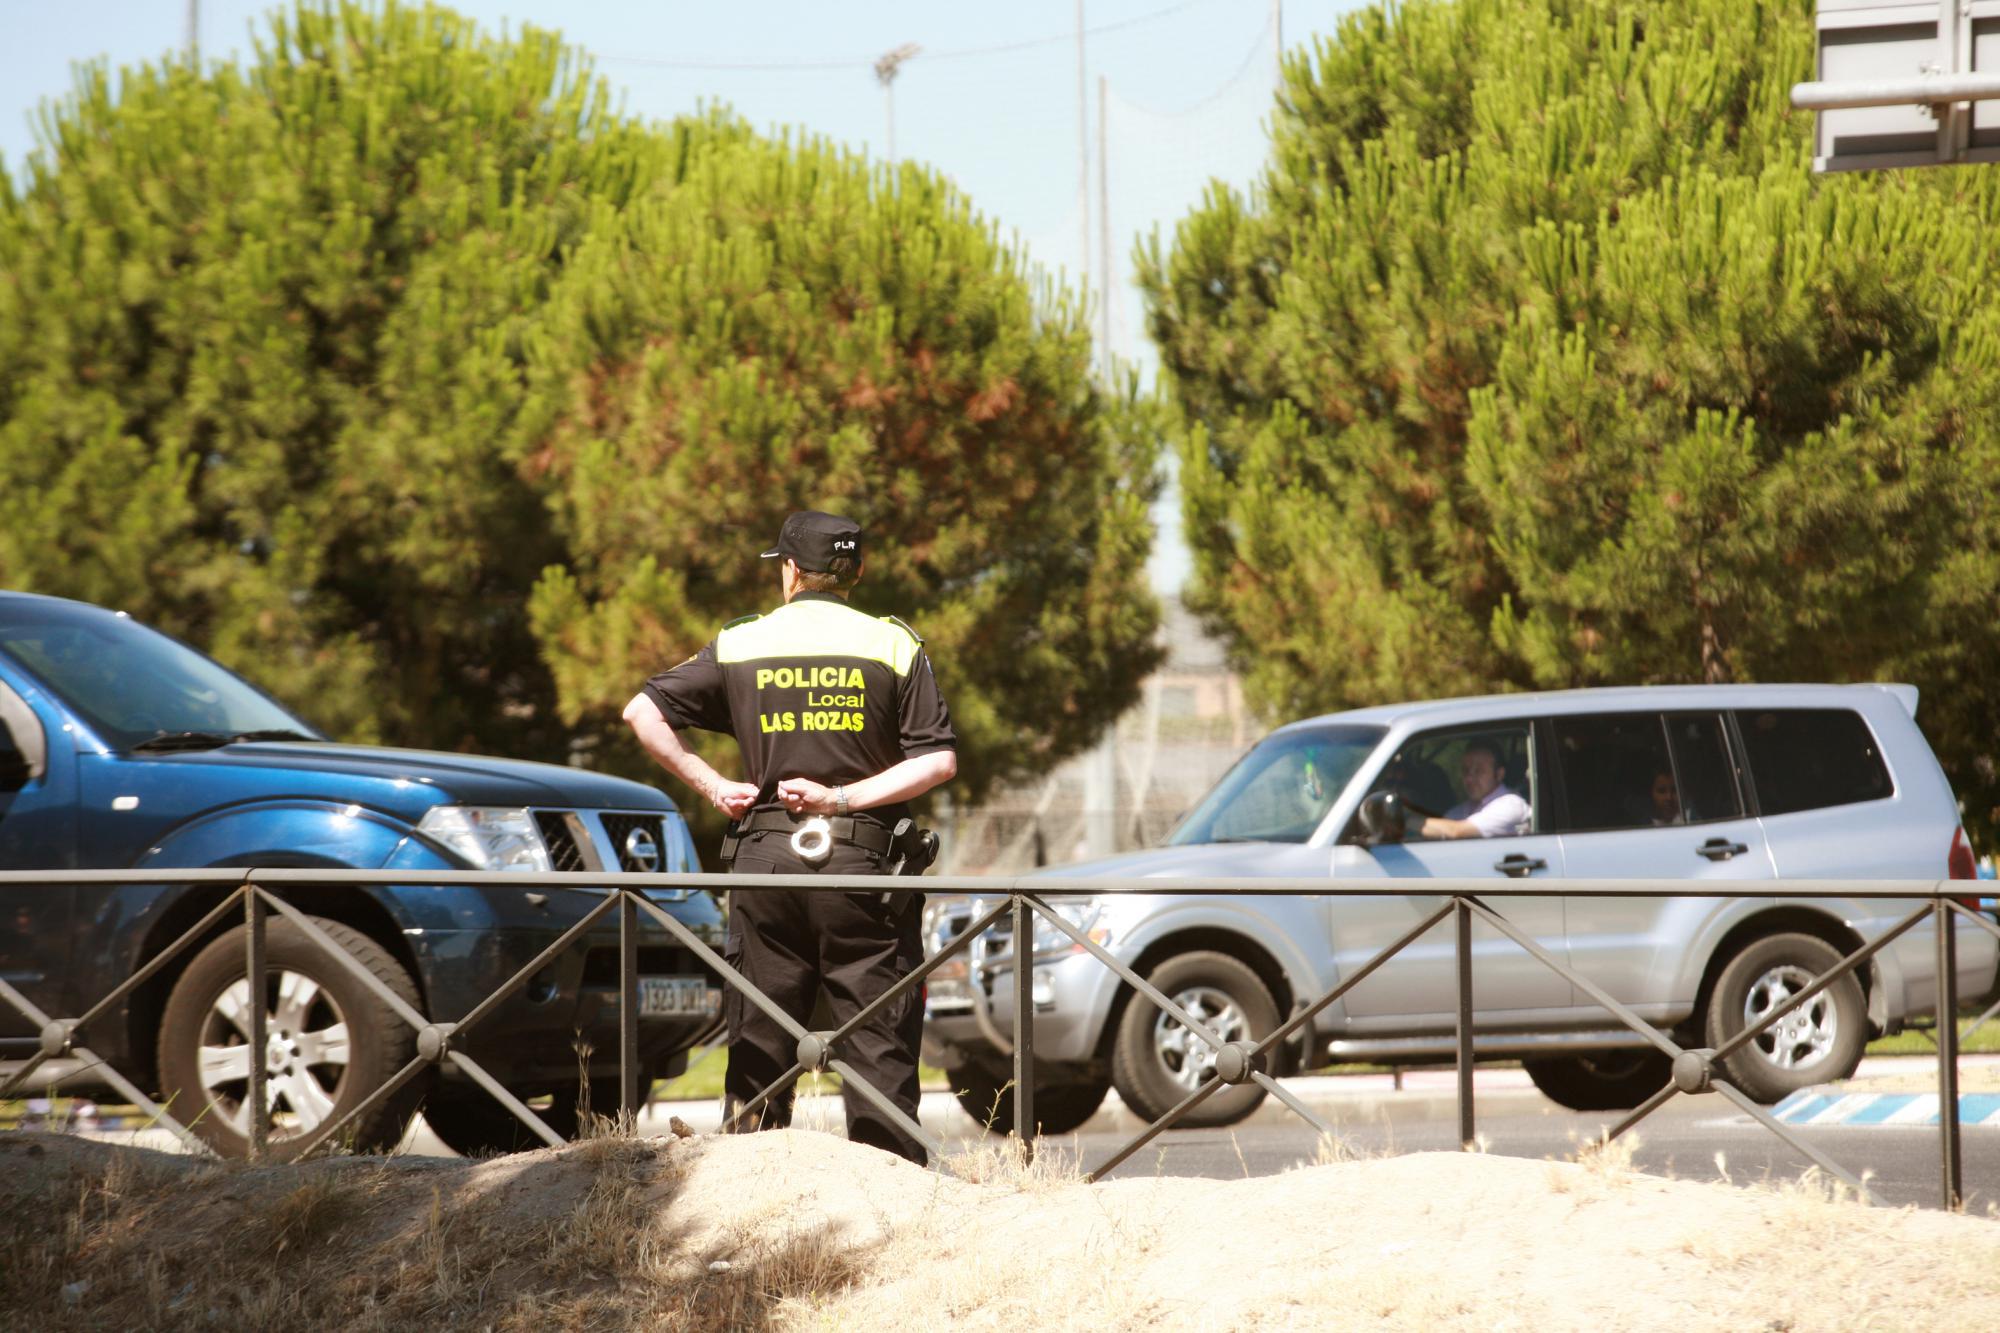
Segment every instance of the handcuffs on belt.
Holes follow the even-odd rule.
[[[891,829],[888,856],[890,873],[898,875],[920,875],[936,860],[939,850],[939,839],[934,831],[917,827],[913,819],[903,818]],[[812,816],[797,826],[790,835],[789,841],[792,851],[810,866],[822,865],[830,858],[835,841],[831,822],[825,816]],[[739,839],[738,822],[733,820],[723,840],[722,859],[725,865],[732,865]]]
[[[834,843],[831,825],[827,818],[820,816],[810,817],[791,834],[790,843],[793,852],[809,865],[817,866],[829,859]]]

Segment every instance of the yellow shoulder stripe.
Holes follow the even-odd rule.
[[[919,641],[906,627],[857,612],[843,605],[821,601],[794,602],[752,621],[733,623],[717,634],[716,659],[725,664],[784,657],[848,657],[884,663],[900,676],[908,674],[919,650]]]

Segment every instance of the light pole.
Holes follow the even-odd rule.
[[[918,55],[922,48],[916,43],[904,43],[879,57],[874,65],[874,73],[884,88],[887,128],[887,158],[890,163],[895,162],[893,85],[902,64]]]

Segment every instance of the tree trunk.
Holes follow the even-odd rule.
[[[1703,684],[1729,683],[1733,677],[1726,658],[1721,635],[1715,622],[1713,607],[1697,596],[1696,605],[1700,627],[1700,653]]]

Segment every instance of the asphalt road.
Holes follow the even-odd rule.
[[[1641,1171],[1683,1179],[1736,1182],[1796,1179],[1813,1166],[1811,1160],[1753,1119],[1713,1095],[1671,1101],[1635,1130],[1639,1143],[1632,1164]],[[1168,1131],[1113,1171],[1111,1179],[1160,1174],[1230,1178],[1279,1172],[1315,1160],[1319,1134],[1287,1112],[1277,1120],[1268,1106],[1249,1121],[1227,1129]],[[1895,1205],[1941,1206],[1940,1137],[1936,1127],[1792,1127],[1791,1132],[1867,1183],[1880,1202]],[[1457,1149],[1458,1128],[1455,1101],[1437,1093],[1403,1093],[1315,1105],[1314,1110],[1332,1125],[1347,1152],[1361,1157]],[[1505,1090],[1482,1095],[1475,1102],[1476,1131],[1485,1151],[1519,1158],[1567,1160],[1617,1118],[1568,1112],[1531,1090]],[[1962,1131],[1963,1180],[1971,1209],[1981,1213],[2000,1202],[2000,1128],[1981,1126]],[[1086,1169],[1106,1160],[1135,1133],[1121,1112],[1099,1117],[1079,1133],[1049,1143],[1077,1153]]]
[[[1814,1166],[1808,1157],[1716,1095],[1674,1098],[1637,1128],[1633,1166],[1648,1173],[1689,1180],[1746,1182],[1795,1180]],[[1458,1124],[1449,1071],[1421,1071],[1398,1090],[1386,1076],[1293,1079],[1285,1084],[1335,1130],[1343,1155],[1369,1157],[1457,1149]],[[1234,1178],[1274,1174],[1316,1161],[1321,1149],[1319,1132],[1269,1098],[1247,1121],[1221,1130],[1167,1130],[1114,1170],[1111,1179],[1164,1175]],[[1795,1135],[1868,1184],[1880,1203],[1941,1207],[1940,1136],[1936,1126],[1788,1126]],[[1529,1159],[1568,1160],[1619,1117],[1566,1111],[1536,1092],[1520,1071],[1481,1069],[1475,1105],[1475,1134],[1484,1151]],[[1094,1170],[1134,1137],[1144,1124],[1113,1096],[1080,1133],[1044,1138],[1041,1147]],[[1970,1211],[2000,1210],[2000,1124],[1962,1129],[1962,1172]],[[953,1149],[981,1139],[985,1134],[944,1091],[924,1097],[922,1120]],[[667,1134],[670,1116],[682,1116],[698,1131],[712,1130],[720,1119],[716,1102],[656,1103],[641,1121],[641,1133]],[[796,1124],[841,1133],[838,1097],[801,1098]],[[74,1128],[105,1140],[175,1150],[174,1140],[159,1128],[115,1130],[80,1124]],[[419,1125],[405,1142],[405,1152],[450,1154]]]
[[[1449,1069],[1411,1070],[1398,1087],[1388,1075],[1295,1078],[1284,1085],[1335,1130],[1345,1156],[1379,1156],[1458,1149],[1455,1077]],[[1716,1094],[1674,1098],[1636,1128],[1635,1169],[1693,1181],[1795,1181],[1813,1167],[1812,1159]],[[1315,1161],[1320,1152],[1320,1133],[1269,1097],[1248,1120],[1223,1130],[1167,1130],[1118,1167],[1110,1178],[1174,1175],[1232,1178],[1273,1174]],[[1878,1201],[1890,1205],[1942,1206],[1940,1134],[1935,1126],[1787,1126],[1794,1135],[1867,1184]],[[1532,1159],[1568,1160],[1622,1117],[1566,1111],[1539,1094],[1520,1069],[1483,1067],[1476,1073],[1475,1134],[1484,1151]],[[1043,1139],[1044,1151],[1064,1154],[1088,1171],[1109,1159],[1145,1126],[1115,1095],[1079,1133]],[[2000,1208],[2000,1125],[1975,1125],[1961,1129],[1962,1178],[1971,1211]],[[925,1095],[922,1121],[953,1148],[980,1139],[984,1134],[946,1093]],[[797,1124],[841,1132],[838,1098],[801,1099]],[[641,1129],[664,1128],[667,1114],[681,1114],[699,1130],[719,1119],[712,1102],[657,1107]],[[1891,1058],[1865,1061],[1861,1075],[1916,1075],[1926,1085],[1931,1064],[1923,1059]],[[2000,1064],[1993,1056],[1965,1057],[1962,1077],[1976,1064]]]

